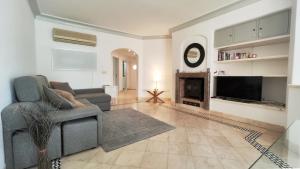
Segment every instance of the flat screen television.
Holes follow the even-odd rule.
[[[216,80],[216,96],[220,98],[229,99],[237,99],[255,101],[261,101],[262,93],[262,77],[256,76],[246,77],[248,76],[225,76],[221,77],[217,77]]]

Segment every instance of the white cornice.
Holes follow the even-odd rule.
[[[250,5],[259,1],[262,1],[260,0],[243,0],[236,2],[208,13],[197,18],[179,25],[174,27],[169,30],[171,34],[172,33],[181,30],[199,23],[213,18],[219,16],[223,14],[228,13],[237,9]]]
[[[38,5],[37,0],[27,0],[32,12],[34,16],[36,16],[40,14],[39,6]]]
[[[157,36],[143,36],[143,38],[141,39],[146,40],[160,39],[171,39],[171,36],[169,35],[159,35]]]
[[[74,25],[86,28],[93,30],[99,31],[102,32],[107,33],[124,36],[126,37],[138,39],[143,39],[143,36],[136,35],[119,31],[114,30],[102,27],[97,26],[95,25],[82,22],[74,20],[62,18],[54,16],[44,14],[40,14],[36,16],[37,19],[49,21],[56,23],[67,25]]]

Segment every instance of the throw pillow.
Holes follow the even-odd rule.
[[[70,93],[75,96],[75,92],[73,90],[70,86],[69,83],[65,82],[57,82],[51,81],[53,82],[50,82],[51,87],[54,89],[56,89],[66,91]]]
[[[45,86],[43,86],[43,88],[44,92],[48,99],[50,103],[54,105],[56,108],[61,109],[71,109],[73,108],[72,103],[68,101],[68,100],[61,96],[56,93],[55,90],[49,88]]]
[[[80,101],[76,100],[72,94],[66,91],[55,89],[55,92],[66,99],[70,102],[71,102],[73,107],[78,108],[86,107],[86,105],[82,104]]]

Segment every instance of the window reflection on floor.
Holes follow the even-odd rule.
[[[137,96],[137,90],[133,90],[129,89],[129,90],[120,91],[118,97],[114,98],[112,98],[112,105],[118,105],[122,104],[135,103],[138,101]]]

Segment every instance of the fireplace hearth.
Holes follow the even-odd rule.
[[[201,107],[205,109],[209,109],[209,73],[209,68],[207,72],[198,72],[194,73],[182,72],[178,72],[176,75],[176,103],[183,104],[191,105],[192,106]]]

